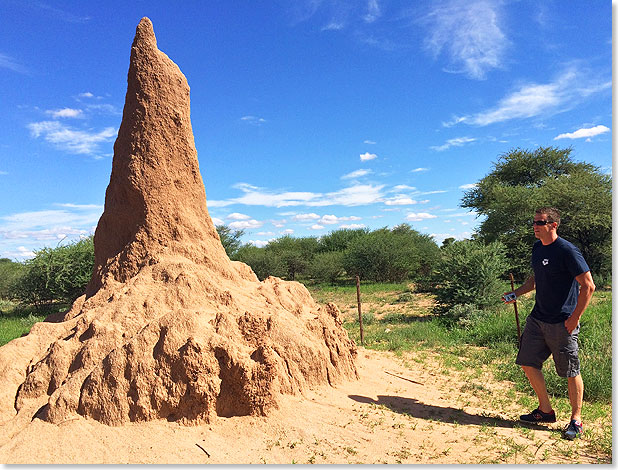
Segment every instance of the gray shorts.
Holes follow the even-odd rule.
[[[563,321],[553,324],[540,321],[528,315],[522,335],[520,348],[515,363],[522,366],[529,366],[541,370],[544,362],[552,354],[557,374],[561,377],[575,377],[580,374],[580,364],[578,356],[578,337],[580,325],[569,335]]]

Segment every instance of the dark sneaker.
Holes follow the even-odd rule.
[[[580,437],[583,430],[583,424],[575,420],[571,420],[567,426],[564,431],[564,437],[569,440],[573,440]]]
[[[520,420],[524,422],[533,423],[552,423],[556,422],[556,418],[554,410],[549,413],[545,413],[541,411],[541,410],[537,408],[530,413],[526,414],[520,416]]]

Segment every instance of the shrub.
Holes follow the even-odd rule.
[[[0,261],[0,299],[12,300],[17,298],[16,293],[17,284],[24,271],[24,264],[15,262],[3,257]]]
[[[53,301],[72,302],[84,292],[87,284],[91,279],[94,262],[94,252],[93,237],[91,236],[82,240],[54,248],[44,248],[35,252],[35,257],[25,262],[24,267],[25,271],[18,281],[16,288],[16,295],[22,302],[39,306]]]
[[[227,255],[231,258],[235,255],[242,245],[241,238],[244,234],[244,230],[234,230],[229,227],[225,225],[216,225],[216,229]]]
[[[441,311],[445,312],[459,304],[469,304],[479,309],[485,308],[500,303],[500,296],[503,292],[501,279],[508,267],[504,246],[498,242],[491,243],[487,245],[476,241],[465,240],[453,243],[444,248],[434,274],[435,292]]]
[[[415,232],[408,224],[403,224],[390,230],[383,228],[355,238],[350,244],[344,254],[344,266],[349,275],[358,275],[361,279],[379,282],[400,282],[407,279],[417,279],[423,276],[428,275],[439,252],[439,249],[431,237]]]
[[[260,280],[263,280],[269,276],[273,276],[282,277],[285,273],[285,266],[281,259],[277,254],[255,246],[247,244],[241,247],[234,256],[234,259],[243,262],[251,267]]]
[[[312,261],[310,262],[306,273],[313,279],[317,281],[334,283],[339,277],[343,275],[345,271],[343,265],[343,253],[341,252],[331,251],[333,252],[325,252],[316,254]]]

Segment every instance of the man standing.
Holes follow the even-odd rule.
[[[579,320],[588,305],[595,288],[589,268],[581,253],[574,245],[558,236],[557,231],[560,221],[560,214],[556,208],[544,207],[536,211],[533,223],[534,233],[538,241],[533,245],[531,262],[534,274],[514,291],[515,298],[536,289],[536,302],[526,321],[516,362],[524,371],[539,400],[538,408],[520,417],[521,421],[533,423],[551,423],[556,421],[555,413],[550,403],[542,370],[543,362],[552,354],[557,374],[568,379],[568,392],[572,410],[571,419],[564,432],[566,439],[576,439],[583,431],[581,416],[584,386],[580,373],[578,349]],[[509,304],[516,299],[504,300]]]

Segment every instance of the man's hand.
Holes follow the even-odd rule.
[[[570,335],[576,328],[580,320],[572,315],[564,322],[565,327],[567,330]]]
[[[503,302],[506,304],[510,304],[515,302],[517,298],[517,296],[514,291],[510,291],[512,292],[505,292],[502,297]]]

